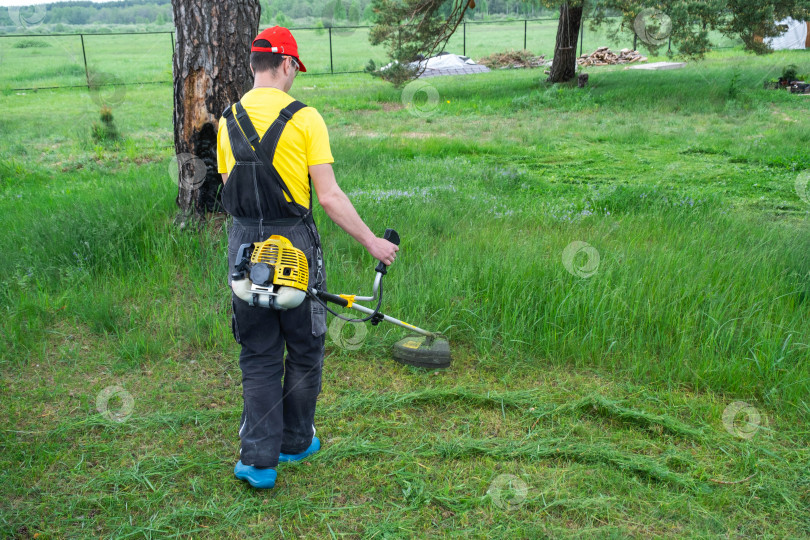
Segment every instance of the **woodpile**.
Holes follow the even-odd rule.
[[[602,66],[645,62],[649,59],[636,51],[629,49],[622,49],[618,54],[610,50],[609,47],[599,47],[596,51],[589,55],[584,53],[577,61],[578,65],[583,66]]]

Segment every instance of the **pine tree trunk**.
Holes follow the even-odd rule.
[[[257,35],[261,8],[258,0],[172,0],[177,39],[173,62],[174,100],[174,138],[179,170],[177,203],[182,215],[203,218],[206,212],[221,210],[219,195],[222,184],[217,168],[216,143],[218,121],[225,107],[239,99],[252,85],[252,76],[249,66],[250,41]]]
[[[566,2],[561,5],[554,55],[548,82],[557,83],[568,81],[576,77],[577,44],[582,18],[583,6],[572,7]]]

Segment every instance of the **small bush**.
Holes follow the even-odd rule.
[[[100,109],[100,118],[101,122],[94,122],[91,129],[91,134],[95,142],[111,142],[119,140],[121,137],[117,127],[115,124],[111,108],[105,106]]]
[[[785,67],[782,74],[782,79],[790,82],[798,79],[798,67],[794,64],[790,64]]]
[[[32,48],[46,48],[51,46],[46,42],[41,40],[33,39],[24,39],[17,42],[12,46],[15,48],[21,49]]]
[[[729,81],[729,85],[727,89],[727,94],[729,99],[733,100],[738,98],[741,92],[740,85],[740,79],[742,75],[741,71],[739,69],[735,68]]]

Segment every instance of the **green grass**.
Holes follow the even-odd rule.
[[[0,276],[1,497],[0,530],[6,535],[49,537],[430,537],[807,537],[810,494],[808,439],[810,248],[809,205],[795,189],[810,167],[807,98],[762,89],[762,82],[790,62],[809,72],[807,53],[793,52],[758,58],[727,50],[679,71],[648,73],[592,68],[589,88],[546,87],[539,69],[430,79],[440,98],[435,111],[424,118],[411,115],[398,90],[365,76],[300,77],[291,93],[321,111],[329,126],[338,180],[374,231],[394,226],[403,238],[401,254],[386,278],[385,311],[450,336],[455,360],[447,372],[426,372],[394,364],[388,347],[405,334],[392,326],[371,327],[360,351],[347,351],[329,339],[317,425],[325,448],[304,464],[279,468],[279,485],[270,493],[253,492],[232,477],[241,402],[238,350],[231,337],[225,254],[227,220],[217,217],[199,231],[175,227],[170,86],[128,86],[112,110],[124,141],[96,145],[89,132],[99,108],[87,91],[20,92],[0,96],[7,112],[0,120]],[[315,214],[324,240],[330,291],[351,293],[367,291],[374,261],[318,210]],[[110,386],[123,387],[134,399],[133,415],[118,424],[97,411],[96,396]],[[749,440],[724,427],[723,413],[733,402],[747,402],[760,413],[759,427]],[[589,278],[567,271],[562,254],[576,240],[595,247],[601,262]],[[570,262],[582,271],[582,255]]]

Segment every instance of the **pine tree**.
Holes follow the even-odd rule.
[[[200,158],[207,166],[206,176],[201,181],[193,168],[180,166],[177,203],[182,213],[200,218],[208,211],[221,209],[217,199],[223,183],[216,167],[216,139],[218,122],[222,112],[228,104],[236,102],[253,85],[249,64],[250,43],[258,32],[260,9],[258,0],[172,0],[173,14],[176,24],[176,47],[173,60],[174,98],[174,141],[176,155],[191,154]],[[230,24],[211,24],[219,20]]]
[[[748,50],[760,53],[769,51],[759,38],[779,35],[780,31],[775,22],[790,16],[800,20],[810,19],[810,1],[803,0],[637,0],[540,0],[544,6],[558,8],[560,15],[550,82],[565,82],[575,77],[576,65],[575,44],[583,17],[587,17],[593,27],[605,24],[609,17],[620,14],[622,28],[636,29],[637,17],[642,16],[645,10],[665,14],[670,24],[672,42],[678,49],[681,56],[700,59],[712,46],[709,32],[718,31],[728,36],[740,37]],[[464,18],[468,10],[475,8],[475,0],[389,0],[372,0],[373,8],[377,14],[370,36],[371,45],[384,44],[391,58],[401,63],[411,62],[417,54],[428,56],[443,49]],[[657,45],[653,42],[650,47],[653,51]]]

